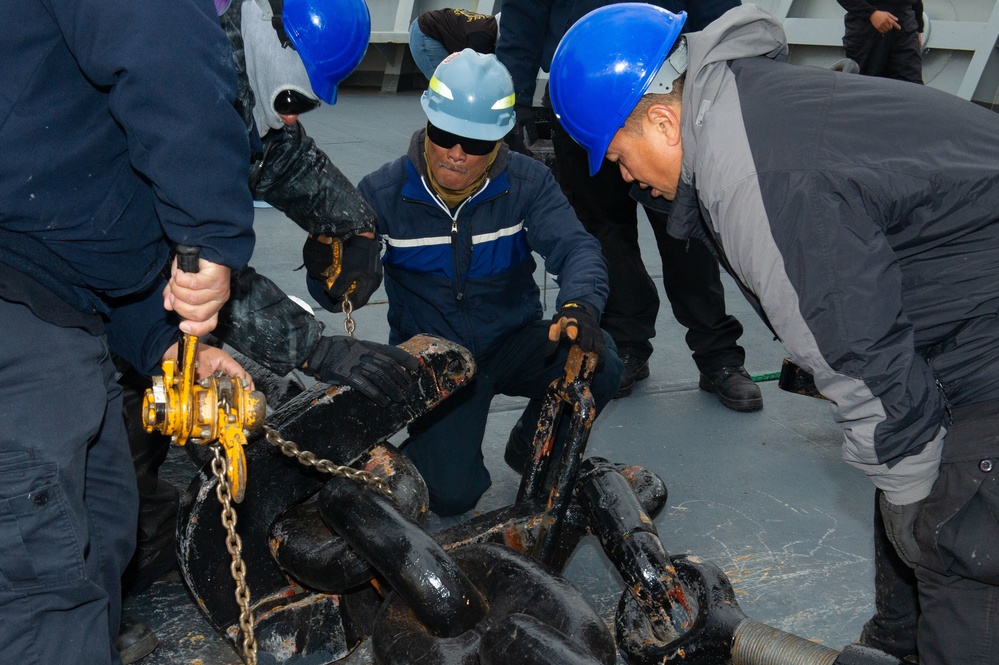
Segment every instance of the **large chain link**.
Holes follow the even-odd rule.
[[[237,515],[232,505],[232,495],[226,472],[226,461],[220,445],[216,442],[211,445],[214,456],[211,465],[212,471],[217,480],[216,495],[222,507],[221,520],[226,530],[226,546],[232,558],[230,572],[236,584],[235,598],[240,610],[239,623],[243,635],[242,646],[242,656],[247,665],[257,665],[257,643],[254,633],[254,618],[250,605],[250,590],[246,579],[247,575],[246,567],[241,555],[242,541],[236,530]]]
[[[384,479],[373,473],[346,466],[336,465],[330,460],[318,458],[313,452],[302,450],[293,442],[284,438],[276,430],[264,424],[266,440],[271,444],[279,448],[284,455],[297,459],[300,463],[307,467],[312,467],[322,472],[372,485],[385,495],[394,500],[394,495],[390,486]]]
[[[356,326],[355,322],[352,317],[353,306],[347,293],[343,296],[342,310],[345,316],[344,325],[344,330],[349,337],[353,337]]]

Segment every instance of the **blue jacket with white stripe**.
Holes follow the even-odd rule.
[[[363,178],[357,189],[378,215],[378,235],[387,246],[383,259],[389,304],[390,342],[396,344],[422,332],[460,343],[477,356],[489,353],[509,334],[544,316],[539,289],[534,277],[536,264],[531,251],[543,256],[546,271],[554,275],[560,288],[555,307],[569,301],[586,302],[602,313],[608,291],[606,265],[597,240],[584,229],[546,166],[502,146],[481,189],[452,212],[433,192],[427,180],[422,150],[425,129],[414,134],[408,154]]]

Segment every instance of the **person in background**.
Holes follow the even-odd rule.
[[[921,34],[924,28],[923,0],[836,0],[847,12],[844,18],[845,30],[843,41],[846,56],[858,64],[861,74],[895,79],[922,84]]]
[[[480,450],[491,401],[497,393],[531,398],[510,438],[517,444],[506,449],[505,460],[521,474],[529,462],[543,398],[550,383],[563,375],[568,349],[560,340],[571,340],[601,358],[591,386],[598,413],[618,389],[621,366],[611,339],[599,329],[599,316],[607,294],[606,269],[597,241],[584,230],[545,165],[509,150],[502,140],[514,125],[514,92],[510,75],[494,56],[467,49],[449,56],[439,65],[421,101],[429,123],[414,134],[407,154],[361,179],[359,190],[377,214],[379,235],[386,245],[384,260],[391,343],[424,332],[454,341],[472,351],[477,368],[472,382],[430,413],[411,424],[403,449],[428,484],[431,510],[440,515],[456,515],[471,510],[492,482]],[[545,320],[535,276],[535,252],[544,258],[546,271],[556,275],[560,288],[553,320]],[[564,428],[555,435],[554,460],[568,432]]]
[[[631,185],[623,181],[614,165],[599,160],[595,169],[583,149],[566,134],[557,117],[551,120],[557,180],[585,228],[599,240],[608,265],[610,292],[600,325],[613,337],[625,367],[616,397],[630,396],[637,382],[647,379],[660,303],[657,287],[645,268],[638,240],[637,204],[629,195]],[[724,406],[739,411],[754,411],[763,408],[762,393],[745,369],[745,350],[737,343],[744,330],[738,320],[727,313],[718,262],[700,241],[678,241],[665,232],[668,209],[647,209],[661,261],[664,289],[677,321],[687,329],[686,341],[699,372],[698,386],[715,395]],[[497,58],[511,71],[517,93],[518,127],[512,132],[513,143],[531,143],[536,136],[532,106],[539,67],[548,72],[555,48],[565,31],[584,14],[599,7],[615,4],[612,0],[503,0],[504,27],[496,47]],[[699,30],[726,11],[740,4],[739,0],[713,0],[686,3],[669,0],[657,0],[656,5],[679,12],[689,5],[690,15],[687,30]]]
[[[135,547],[137,492],[122,417],[122,400],[111,352],[148,374],[177,352],[177,328],[196,335],[210,333],[229,294],[230,270],[244,267],[253,250],[252,203],[246,184],[247,137],[235,107],[235,77],[231,64],[216,56],[227,44],[210,4],[186,0],[165,4],[99,0],[32,0],[8,4],[0,45],[5,55],[0,70],[0,155],[0,286],[0,326],[5,342],[0,353],[0,552],[0,662],[45,665],[56,663],[117,664],[122,573]],[[221,350],[205,346],[199,356],[199,376],[218,370],[249,380],[243,369]],[[200,248],[199,273],[186,274],[168,266],[172,243]]]
[[[915,652],[892,654],[928,664],[961,665],[992,659],[999,650],[999,273],[999,116],[968,101],[925,86],[787,64],[788,44],[780,22],[755,5],[734,9],[702,31],[679,37],[684,16],[635,2],[595,11],[568,31],[552,61],[551,100],[569,133],[584,145],[593,163],[609,158],[652,205],[656,199],[673,200],[669,232],[677,238],[700,237],[711,244],[797,364],[808,370],[844,432],[843,457],[871,478],[885,538],[917,577],[919,612]],[[934,128],[926,139],[915,145],[883,132],[886,121],[894,126]],[[619,103],[586,106],[585,101],[612,97]]]
[[[499,15],[487,15],[460,8],[442,8],[421,13],[411,24],[409,36],[409,48],[416,64],[428,81],[432,78],[437,66],[450,54],[469,48],[477,52],[485,54],[494,52],[499,30]]]

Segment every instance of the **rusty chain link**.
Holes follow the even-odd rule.
[[[226,472],[227,464],[220,445],[216,442],[211,445],[214,457],[211,463],[212,471],[217,480],[216,495],[222,507],[221,521],[227,532],[226,546],[232,558],[230,572],[236,584],[235,598],[240,609],[239,622],[243,635],[242,646],[242,658],[247,665],[257,665],[257,643],[254,633],[254,618],[250,605],[250,591],[246,579],[247,571],[241,555],[242,541],[236,530],[237,515],[232,505],[232,495]]]
[[[297,459],[300,463],[307,467],[312,467],[322,472],[372,485],[388,497],[394,500],[394,495],[390,486],[384,479],[373,473],[346,466],[337,465],[329,460],[319,458],[312,452],[305,450],[300,450],[295,443],[282,437],[277,431],[264,424],[266,440],[271,444],[279,448],[284,455]]]

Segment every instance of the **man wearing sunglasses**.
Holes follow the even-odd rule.
[[[875,547],[878,617],[866,626],[860,640],[908,661],[937,665],[995,662],[999,647],[999,216],[999,115],[950,94],[919,85],[787,64],[788,40],[779,21],[753,3],[733,9],[703,30],[680,38],[684,17],[645,3],[621,3],[593,11],[569,29],[551,60],[551,101],[565,128],[587,151],[592,171],[608,158],[650,206],[663,199],[673,202],[668,232],[678,239],[699,238],[710,244],[795,363],[809,370],[843,432],[842,458],[873,481],[883,547]],[[917,147],[884,134],[874,115],[894,126],[935,126]],[[891,548],[913,572],[919,596],[903,604],[898,569],[888,559]],[[913,622],[898,609],[918,613],[915,633],[905,632]],[[582,104],[614,97],[617,104]]]
[[[569,344],[558,344],[564,338],[602,357],[591,387],[599,410],[614,396],[622,367],[611,338],[599,329],[599,317],[607,295],[606,266],[597,241],[585,231],[544,164],[508,150],[502,140],[515,123],[513,84],[510,75],[495,57],[466,49],[447,58],[438,66],[421,101],[429,123],[414,134],[407,154],[363,178],[358,189],[378,215],[378,234],[386,246],[384,261],[391,343],[424,331],[460,343],[473,352],[477,367],[474,382],[411,426],[404,452],[413,460],[428,485],[431,509],[439,515],[456,515],[472,509],[492,480],[483,462],[481,444],[491,400],[498,394],[531,397],[508,445],[507,464],[523,472],[546,387],[563,372]],[[560,288],[553,320],[544,320],[532,251],[543,257],[546,271],[555,275]],[[565,433],[556,435],[556,448]]]

